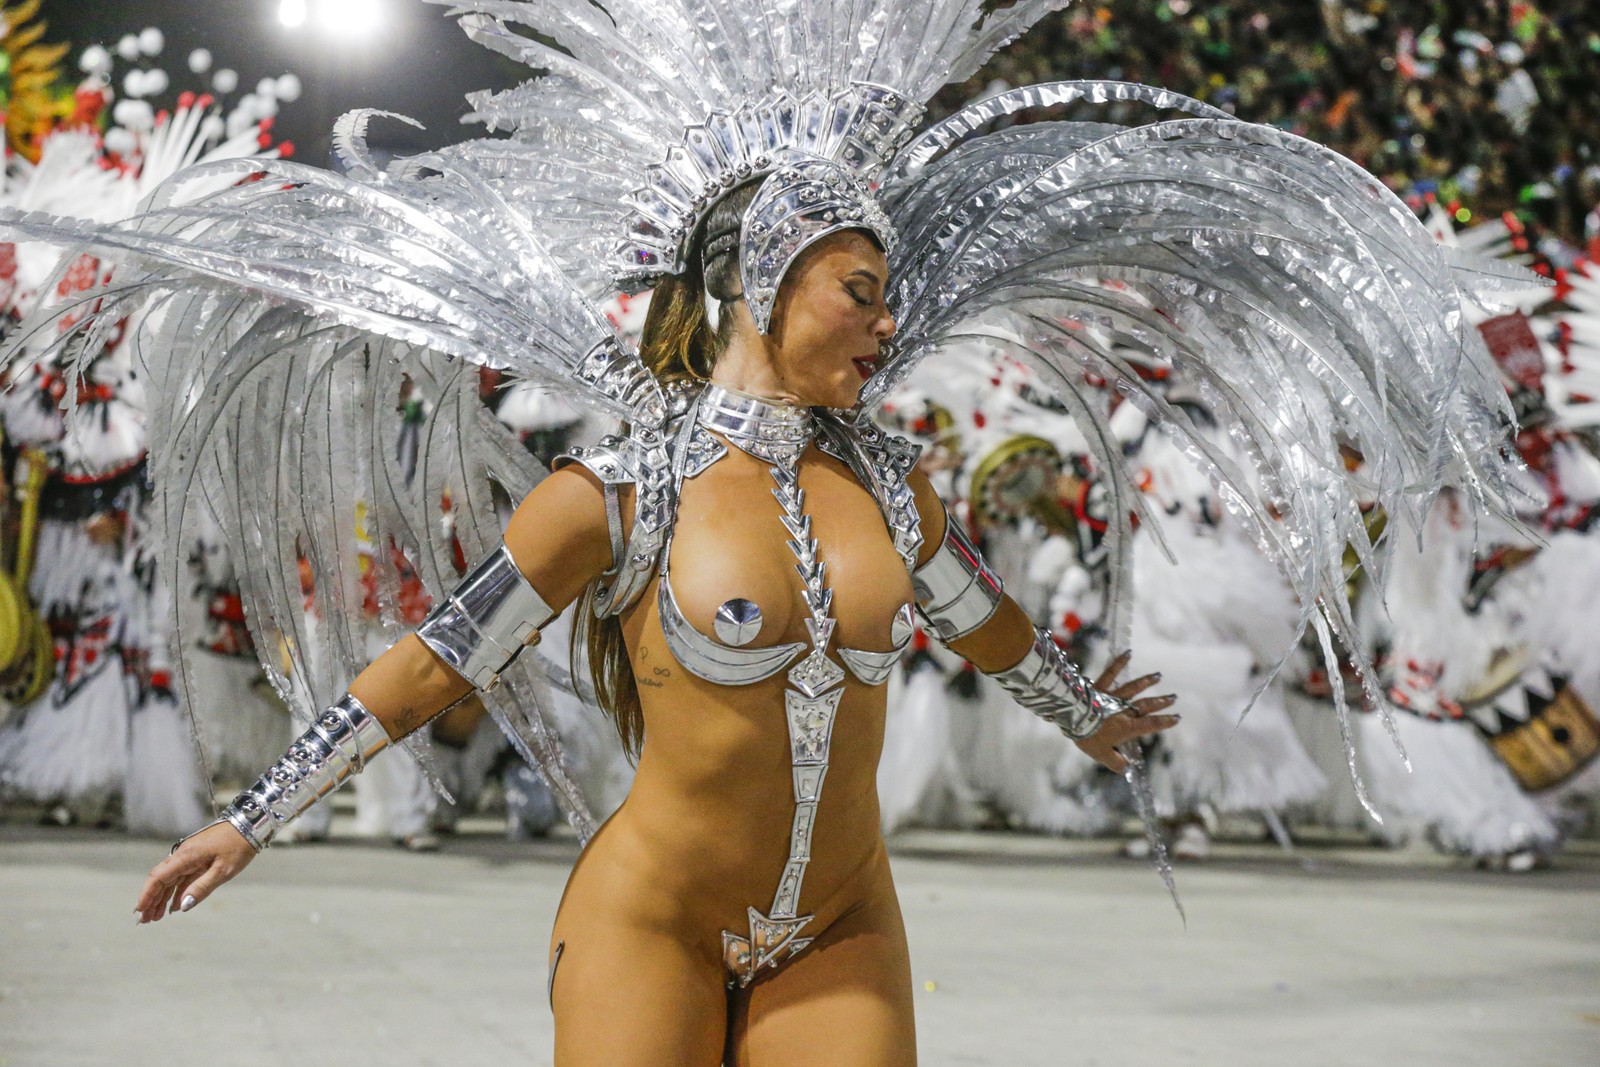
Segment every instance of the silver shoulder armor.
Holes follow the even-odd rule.
[[[819,419],[818,445],[821,450],[846,464],[879,505],[895,547],[909,570],[914,570],[923,539],[914,493],[907,480],[921,452],[921,447],[903,437],[887,433],[870,421],[850,413],[830,412]]]
[[[1003,596],[1003,585],[947,511],[944,538],[937,552],[912,574],[914,592],[920,611],[941,642],[949,643],[973,632],[993,616]]]
[[[582,466],[601,481],[604,494],[612,564],[604,576],[608,579],[613,579],[622,561],[626,545],[620,501],[620,491],[623,486],[636,484],[639,479],[637,450],[628,439],[607,435],[597,446],[576,447],[556,457],[551,467],[557,471],[572,465]],[[609,588],[611,581],[603,581],[602,588]]]
[[[676,514],[676,501],[683,479],[697,476],[727,453],[727,449],[697,424],[693,414],[699,391],[679,388],[669,391],[671,421],[664,430],[636,424],[628,436],[606,436],[596,447],[572,449],[555,460],[554,469],[577,463],[594,473],[604,487],[613,563],[601,578],[594,600],[594,612],[599,619],[617,616],[638,600],[655,575]],[[620,488],[631,484],[635,490],[633,527],[625,532],[620,503]]]
[[[574,464],[584,466],[606,486],[620,486],[635,483],[638,479],[638,455],[632,441],[625,437],[605,436],[597,445],[575,447],[556,457],[551,466],[555,471]]]
[[[417,636],[455,671],[481,691],[494,687],[499,675],[522,649],[528,639],[556,615],[522,574],[504,545],[471,570],[451,595],[433,609],[416,630]]]
[[[557,457],[551,466],[557,471],[576,464],[591,472],[602,483],[611,548],[611,566],[601,577],[595,599],[595,615],[602,618],[618,615],[639,597],[655,569],[660,542],[664,536],[664,516],[671,512],[662,499],[671,480],[660,435],[644,431],[628,437],[607,435],[596,446],[576,447]],[[624,526],[620,496],[623,486],[635,488],[635,518],[631,538]]]

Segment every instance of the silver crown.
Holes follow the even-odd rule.
[[[646,287],[663,275],[684,272],[695,233],[718,201],[735,187],[766,176],[794,160],[822,159],[867,182],[884,170],[925,113],[922,105],[897,91],[872,83],[857,82],[830,97],[814,92],[798,98],[781,91],[761,104],[713,114],[702,124],[686,128],[682,145],[671,148],[662,163],[646,168],[643,185],[632,194],[624,221],[625,235],[617,247],[614,270],[618,284],[631,290]]]

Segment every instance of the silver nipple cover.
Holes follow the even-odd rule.
[[[902,647],[911,638],[914,631],[914,622],[911,606],[907,604],[901,607],[894,617],[891,627],[891,644],[897,648]]]
[[[743,647],[754,641],[759,633],[763,619],[760,607],[748,599],[736,598],[724,602],[717,610],[714,621],[714,629],[718,638],[727,645],[733,647]]]

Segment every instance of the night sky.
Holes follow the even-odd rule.
[[[442,7],[419,0],[373,0],[381,15],[379,28],[365,32],[332,34],[318,23],[319,4],[346,5],[356,0],[309,0],[309,23],[291,31],[279,22],[279,0],[45,0],[40,15],[49,25],[45,41],[72,43],[71,74],[78,79],[77,59],[83,48],[97,42],[113,48],[120,37],[155,25],[168,37],[164,52],[153,62],[167,71],[172,87],[152,103],[169,105],[183,89],[208,90],[210,75],[192,75],[187,62],[191,50],[204,47],[215,55],[215,66],[236,69],[241,85],[234,98],[255,86],[259,79],[294,72],[306,87],[298,103],[284,105],[273,135],[295,142],[297,160],[325,166],[329,158],[329,131],[338,114],[356,107],[376,107],[409,115],[429,127],[421,134],[393,122],[372,125],[372,145],[408,151],[459,141],[476,129],[459,124],[468,109],[463,97],[471,89],[510,87],[527,74],[523,68],[469,41]],[[118,62],[118,87],[122,72],[132,68]]]

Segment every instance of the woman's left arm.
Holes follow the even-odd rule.
[[[1116,748],[1124,742],[1164,731],[1179,722],[1177,714],[1158,714],[1175,703],[1175,696],[1137,697],[1160,679],[1156,673],[1118,684],[1117,677],[1127,666],[1129,653],[1119,654],[1093,683],[1082,674],[1044,628],[1036,628],[960,529],[952,523],[944,506],[925,474],[915,470],[907,480],[915,495],[924,538],[913,580],[918,606],[929,629],[943,644],[995,679],[1025,707],[1058,726],[1083,751],[1113,771],[1122,772],[1129,762]]]

